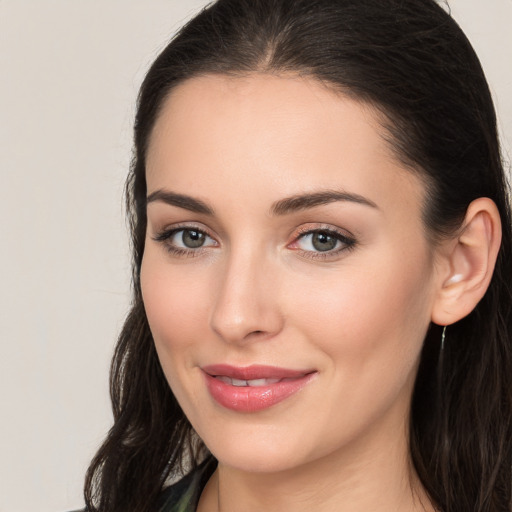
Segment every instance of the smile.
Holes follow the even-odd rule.
[[[305,385],[309,383],[317,372],[313,370],[302,371],[266,366],[235,367],[227,365],[213,365],[202,368],[208,390],[212,398],[220,405],[231,410],[239,412],[257,412],[268,408],[290,397],[302,389]]]

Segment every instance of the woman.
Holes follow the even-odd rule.
[[[134,253],[134,302],[112,361],[111,385],[115,424],[88,470],[85,493],[88,510],[110,511],[390,510],[511,511],[512,445],[511,285],[511,218],[492,102],[478,59],[457,24],[433,0],[218,0],[188,23],[156,59],[141,86],[135,128],[135,155],[127,189]]]

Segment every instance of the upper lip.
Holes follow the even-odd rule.
[[[210,376],[222,376],[242,380],[269,379],[299,378],[314,372],[316,370],[299,370],[263,365],[253,365],[242,367],[233,366],[226,364],[216,364],[212,365],[203,366],[202,370]]]

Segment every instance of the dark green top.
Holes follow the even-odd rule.
[[[209,457],[200,464],[197,468],[169,487],[162,492],[157,510],[159,512],[196,512],[200,497],[203,489],[216,468],[217,462],[213,457]],[[71,512],[86,512],[85,508]]]
[[[210,477],[215,470],[217,463],[213,458],[208,458],[195,469],[180,480],[163,491],[161,499],[161,504],[158,509],[159,512],[196,512],[201,493]]]

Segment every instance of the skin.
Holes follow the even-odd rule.
[[[440,272],[435,251],[428,243],[421,217],[425,190],[420,180],[397,161],[387,143],[377,115],[370,108],[309,79],[255,74],[243,77],[206,76],[192,79],[175,88],[165,103],[152,133],[147,160],[148,196],[162,190],[192,197],[205,203],[215,213],[195,212],[157,198],[148,203],[148,229],[141,274],[143,299],[159,357],[168,382],[194,428],[220,463],[202,495],[199,511],[378,511],[433,510],[409,462],[407,425],[412,391],[422,345],[446,272]],[[222,407],[208,394],[201,366],[220,363],[242,366],[261,364],[316,371],[313,379],[300,392],[263,411],[242,414]],[[279,214],[271,213],[274,203],[293,196],[327,191],[341,191],[364,198],[368,204],[346,199]],[[181,232],[162,241],[160,233],[179,228],[199,229],[207,234],[204,246],[176,255],[172,247],[182,244]],[[350,247],[339,241],[334,251],[317,251],[303,231],[329,229],[356,242]]]

